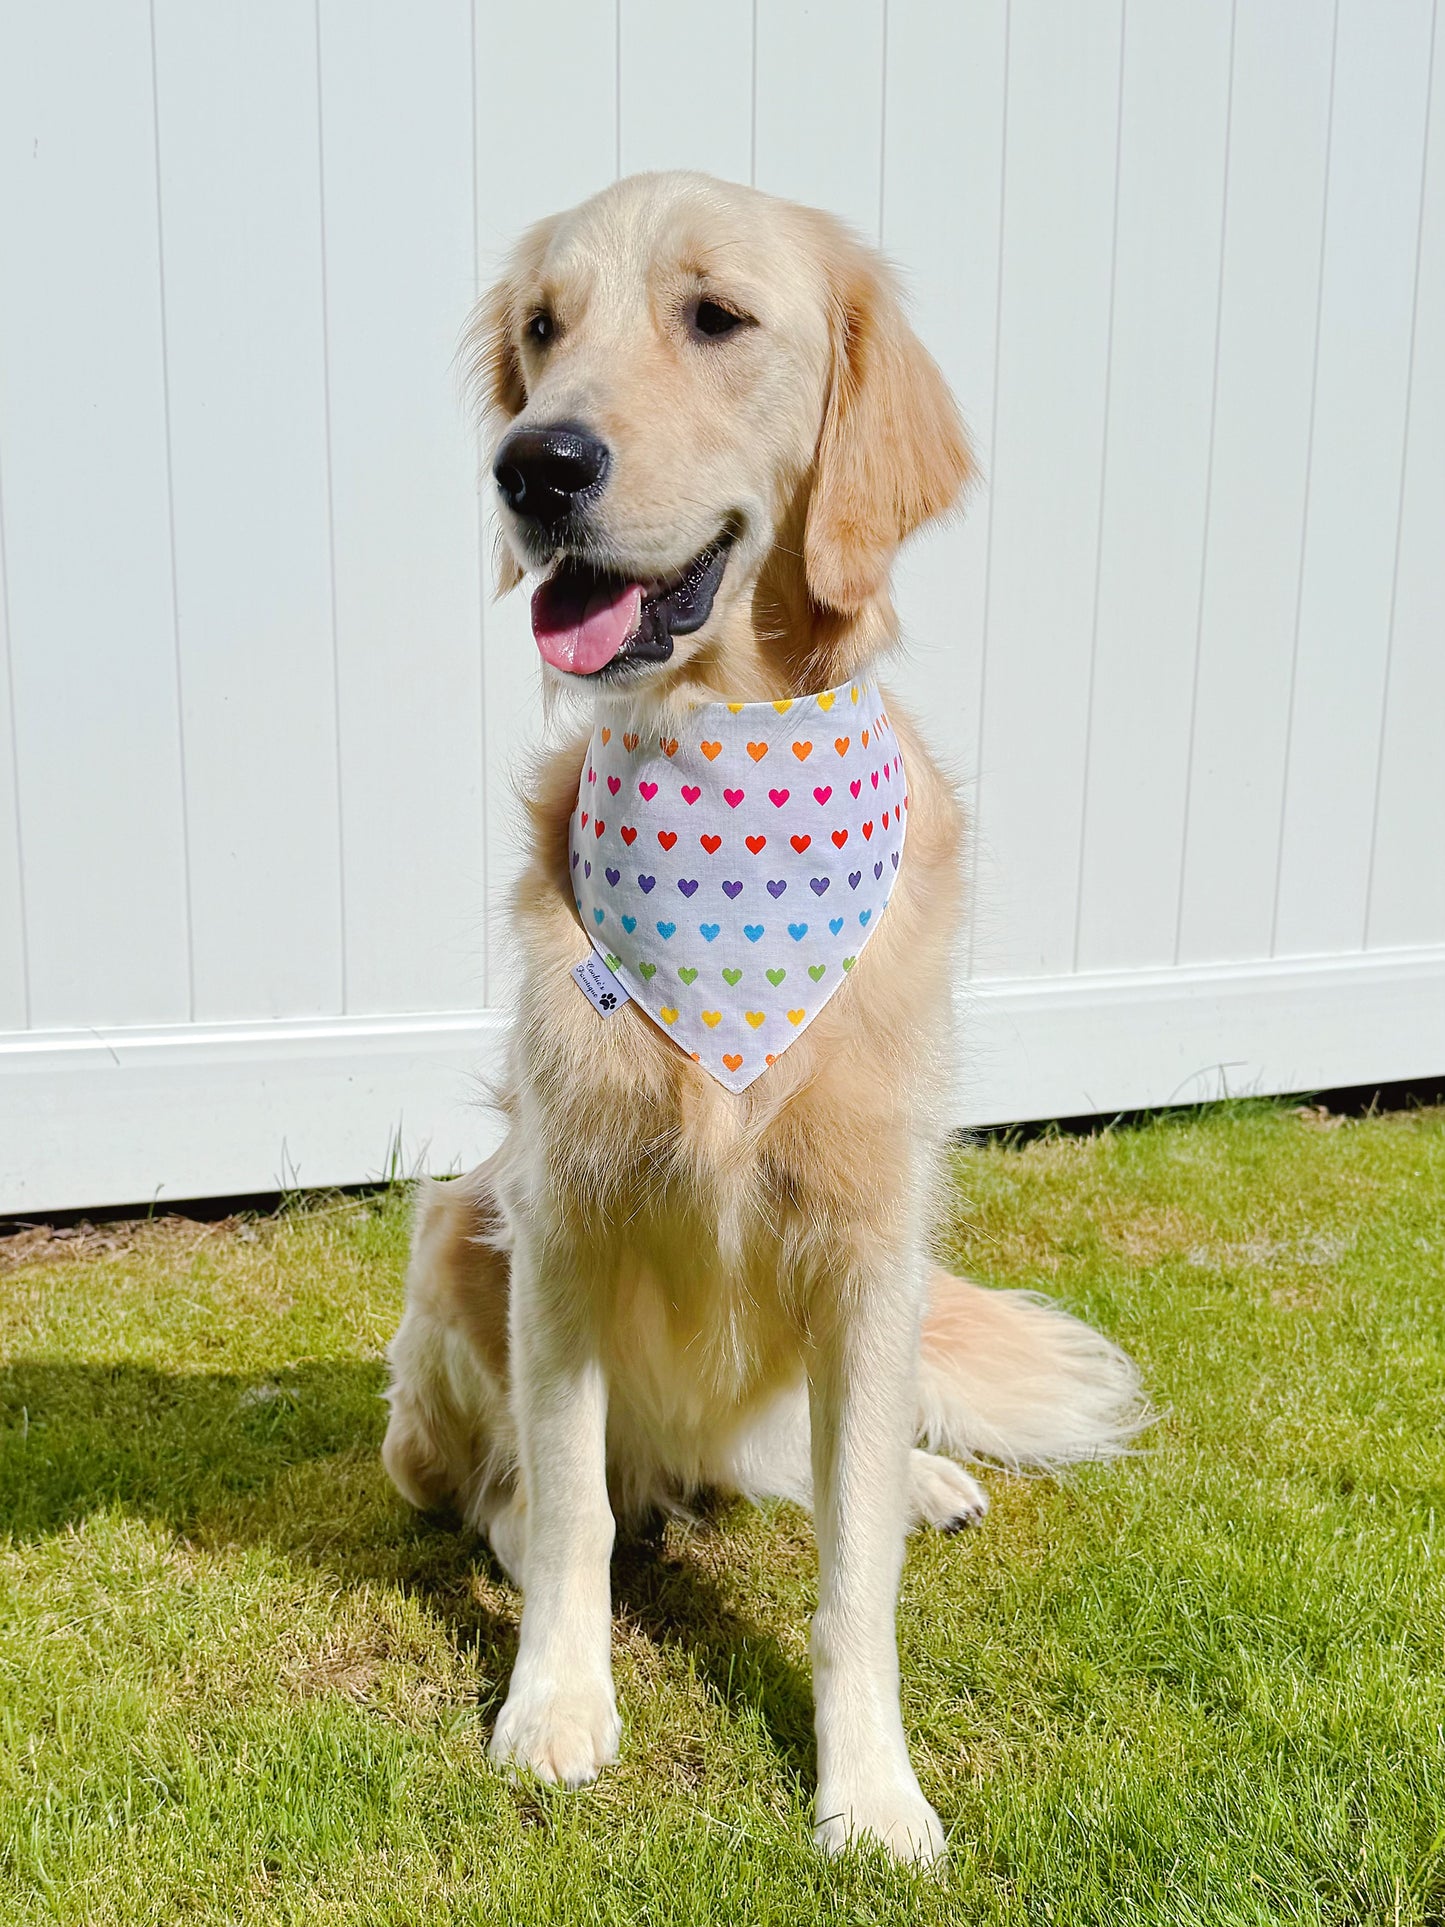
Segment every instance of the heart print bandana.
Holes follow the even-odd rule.
[[[732,1092],[744,1090],[797,1038],[846,979],[886,908],[901,863],[908,797],[900,749],[872,677],[814,696],[761,703],[700,705],[667,737],[620,725],[594,727],[570,829],[570,860],[577,911],[596,951],[642,1011]]]

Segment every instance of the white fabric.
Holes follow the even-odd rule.
[[[699,705],[668,739],[597,721],[570,826],[570,857],[577,912],[596,950],[644,1012],[727,1089],[744,1090],[796,1039],[843,982],[883,915],[901,864],[908,801],[902,755],[872,677],[812,696],[771,703]]]

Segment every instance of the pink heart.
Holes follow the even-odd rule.
[[[607,785],[611,793],[615,795],[620,788],[620,778],[610,775],[607,779]]]
[[[850,790],[854,800],[859,797],[861,790],[861,778],[850,783]]]
[[[682,786],[681,794],[683,799],[687,804],[692,805],[699,799],[701,792],[699,787],[690,785]]]
[[[879,773],[875,771],[871,776],[871,785],[876,790],[878,786],[879,778]]]
[[[781,808],[789,799],[790,791],[786,789],[779,790],[775,789],[769,791],[769,797],[774,806]]]
[[[825,805],[830,799],[833,792],[831,786],[815,788],[813,792],[816,801],[821,805]]]
[[[725,800],[729,806],[735,809],[744,800],[745,792],[739,789],[726,789],[724,793]]]
[[[649,802],[657,795],[658,786],[655,782],[643,781],[638,784],[640,795]]]

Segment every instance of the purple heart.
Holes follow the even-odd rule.
[[[722,885],[724,892],[730,900],[735,900],[744,887],[741,880],[734,881],[724,881]]]
[[[874,871],[875,879],[881,879],[883,865],[881,860],[875,864]]]
[[[590,878],[592,871],[590,860],[584,862],[584,876]]]
[[[859,886],[862,876],[862,871],[850,873],[849,878],[849,884],[851,889],[856,890]]]
[[[638,879],[639,888],[645,893],[650,894],[655,886],[656,880],[655,876],[639,874]]]
[[[605,874],[608,884],[615,887],[619,880],[620,876],[620,871],[614,868],[607,868]]]
[[[571,858],[571,867],[575,870],[580,860],[578,852],[573,852]]]
[[[771,896],[776,899],[784,893],[787,887],[786,880],[768,880],[767,888]]]
[[[686,897],[690,898],[698,888],[698,881],[694,879],[679,879],[677,885],[680,892]]]
[[[899,853],[895,850],[891,856],[892,867],[896,870],[899,865]]]
[[[820,897],[826,892],[830,885],[830,878],[826,877],[812,877],[810,886],[814,893]]]

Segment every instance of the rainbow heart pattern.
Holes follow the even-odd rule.
[[[699,705],[666,736],[641,715],[593,728],[570,828],[571,878],[578,916],[595,949],[644,1013],[721,1084],[741,1092],[768,1068],[838,991],[879,923],[901,868],[909,800],[901,752],[876,681],[871,677],[811,696],[763,703]]]

